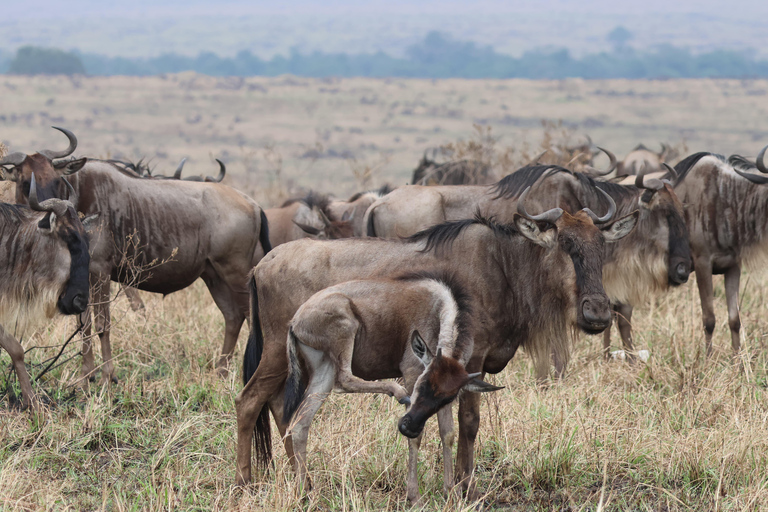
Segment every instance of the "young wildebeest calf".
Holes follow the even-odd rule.
[[[57,310],[63,314],[69,315],[82,313],[87,308],[89,293],[88,269],[90,260],[85,230],[71,202],[58,199],[49,199],[39,204],[37,197],[34,177],[31,181],[29,201],[31,209],[22,206],[0,203],[0,243],[2,257],[0,261],[0,346],[9,353],[21,385],[24,407],[37,409],[37,403],[24,362],[24,350],[19,342],[6,328],[20,336],[36,321],[44,317],[52,317]]]
[[[444,394],[451,395],[466,386],[477,392],[500,389],[477,379],[481,373],[468,374],[464,368],[472,351],[469,297],[456,280],[439,274],[422,273],[403,276],[393,280],[383,279],[349,281],[318,292],[300,307],[289,324],[287,351],[289,370],[285,393],[283,421],[287,423],[299,411],[290,430],[293,441],[295,467],[299,486],[305,488],[308,484],[306,458],[308,431],[313,418],[327,395],[335,386],[345,393],[386,393],[407,405],[414,384],[426,366],[435,361],[443,363],[450,359],[461,371],[462,378],[440,383],[447,386]],[[452,462],[453,426],[450,407],[443,407],[438,414],[444,461],[444,489],[447,493],[454,485]],[[407,496],[411,503],[418,501],[417,461],[420,437],[409,441]],[[393,382],[371,382],[353,374],[353,366],[356,374],[370,379],[404,377],[405,387]],[[299,353],[310,370],[311,376],[305,384]]]

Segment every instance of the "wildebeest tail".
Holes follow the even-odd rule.
[[[272,250],[271,243],[269,237],[269,231],[268,220],[265,213],[263,209],[260,209],[261,229],[260,228],[259,240],[262,246],[263,252],[265,255]]]
[[[264,344],[264,340],[259,315],[259,304],[255,276],[252,271],[249,280],[249,291],[251,306],[250,324],[251,330],[247,343],[243,363],[243,381],[246,386],[259,366],[262,356]],[[269,420],[269,411],[268,407],[263,407],[258,416],[254,429],[254,448],[258,464],[266,468],[272,457],[271,448],[271,428]]]
[[[368,237],[376,237],[374,221],[374,210],[372,207],[368,213],[367,232],[368,233],[366,233]]]
[[[288,376],[285,389],[284,400],[283,423],[288,424],[298,408],[302,401],[306,390],[306,386],[303,381],[301,365],[297,353],[297,345],[298,341],[292,328],[289,327],[287,348],[288,362]]]

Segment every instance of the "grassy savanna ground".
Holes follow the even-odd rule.
[[[366,167],[375,169],[370,185],[406,183],[423,150],[471,136],[473,123],[490,125],[501,146],[535,147],[541,139],[541,119],[561,120],[574,131],[573,143],[588,132],[596,143],[614,151],[620,157],[641,141],[655,148],[661,140],[673,143],[685,141],[690,151],[705,150],[754,156],[768,139],[765,121],[768,117],[768,80],[593,81],[445,80],[306,79],[287,76],[272,78],[215,78],[187,73],[160,77],[130,78],[0,77],[0,138],[13,151],[31,152],[44,147],[63,147],[63,136],[49,127],[53,125],[70,128],[81,140],[77,155],[150,159],[160,172],[170,173],[182,157],[189,157],[186,174],[213,174],[217,168],[211,157],[223,158],[231,174],[262,190],[272,185],[312,187],[345,195],[358,190],[352,169],[361,174]]]
[[[373,510],[406,508],[404,481],[407,444],[395,427],[402,410],[391,398],[356,395],[333,395],[316,418],[310,437],[309,464],[315,487],[305,503],[294,498],[292,474],[278,439],[273,440],[276,459],[273,471],[245,490],[234,487],[235,416],[232,401],[239,388],[241,342],[230,379],[217,378],[213,365],[220,346],[223,322],[201,283],[164,299],[145,293],[146,313],[132,313],[121,296],[113,309],[113,345],[117,359],[119,384],[80,391],[75,384],[80,360],[76,357],[46,376],[36,389],[52,398],[47,415],[38,423],[14,407],[6,383],[14,384],[7,355],[1,354],[4,390],[0,412],[0,510],[293,510]],[[768,505],[768,369],[764,299],[768,290],[763,280],[745,278],[743,308],[746,371],[738,371],[731,361],[722,288],[718,282],[716,352],[710,360],[703,359],[698,299],[692,282],[636,311],[636,345],[651,350],[650,362],[633,367],[620,362],[604,363],[600,356],[600,337],[581,338],[566,379],[544,390],[535,385],[529,357],[519,353],[504,372],[488,379],[507,388],[484,398],[476,455],[478,487],[485,492],[484,502],[490,510],[597,510],[670,510],[761,510]],[[435,423],[429,422],[419,470],[427,509],[454,510],[441,496],[441,461]],[[73,321],[59,321],[28,339],[26,346],[60,344],[72,330]],[[59,347],[30,350],[28,357],[33,366],[56,353]]]
[[[372,181],[403,183],[423,149],[470,136],[472,121],[488,120],[502,144],[535,145],[542,136],[539,118],[561,119],[620,153],[642,139],[687,140],[688,148],[754,154],[768,138],[764,126],[767,82],[713,81],[660,82],[392,81],[357,80],[323,81],[286,78],[235,81],[184,75],[145,79],[80,79],[3,77],[0,116],[2,136],[11,151],[63,146],[50,124],[70,127],[82,140],[78,154],[154,158],[160,169],[171,169],[180,157],[190,155],[189,172],[210,173],[209,153],[229,159],[232,178],[267,201],[295,184],[345,194],[357,187],[348,159],[345,149],[362,165],[384,162]],[[405,509],[405,440],[395,429],[403,408],[387,397],[332,396],[316,418],[310,438],[310,469],[315,489],[304,502],[294,496],[292,474],[278,439],[274,439],[275,468],[247,489],[234,488],[235,420],[233,398],[239,390],[244,329],[229,379],[218,378],[213,365],[221,346],[223,321],[202,283],[165,298],[145,293],[146,313],[133,313],[121,296],[114,305],[112,338],[120,383],[83,391],[78,387],[79,361],[74,343],[65,352],[61,364],[36,385],[39,393],[50,396],[49,410],[38,422],[17,409],[15,380],[7,354],[0,353],[0,510],[182,510]],[[600,336],[580,339],[566,379],[543,390],[535,385],[530,360],[520,353],[503,373],[488,379],[507,388],[483,398],[481,427],[476,447],[477,485],[489,510],[759,510],[768,507],[768,360],[766,353],[765,278],[748,275],[742,281],[744,372],[732,364],[721,280],[717,280],[715,355],[705,360],[697,292],[693,282],[638,309],[634,317],[636,345],[652,352],[648,364],[603,363]],[[442,498],[440,450],[434,423],[430,421],[422,451],[421,486],[427,509],[454,510],[458,505]],[[73,330],[73,320],[57,319],[26,339],[27,354],[33,377]]]

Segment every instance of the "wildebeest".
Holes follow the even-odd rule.
[[[0,266],[0,346],[9,353],[21,387],[24,408],[37,408],[37,403],[24,362],[24,349],[16,338],[24,334],[31,325],[58,312],[67,315],[79,314],[87,308],[89,293],[88,269],[90,260],[85,229],[72,203],[59,199],[49,199],[39,203],[34,179],[32,179],[29,200],[30,207],[0,203],[0,245],[3,256]]]
[[[675,191],[685,207],[685,217],[688,227],[696,277],[701,303],[707,353],[712,352],[712,337],[715,326],[712,274],[723,274],[733,351],[738,352],[740,348],[739,284],[742,266],[753,264],[762,267],[768,253],[768,189],[764,185],[768,183],[768,177],[754,174],[747,171],[758,170],[763,173],[768,173],[764,159],[767,146],[758,155],[756,165],[737,154],[728,158],[710,153],[698,153],[690,155],[675,166]]]
[[[490,187],[401,187],[372,205],[365,216],[369,234],[385,237],[408,236],[431,225],[468,216],[477,209],[486,216],[493,216],[503,223],[510,223],[517,209],[517,197],[528,187],[533,187],[529,201],[535,207],[557,204],[572,213],[586,207],[596,210],[607,208],[608,202],[598,190],[606,191],[618,205],[619,215],[625,215],[639,208],[640,214],[636,229],[619,243],[605,245],[604,286],[618,313],[618,323],[625,349],[631,353],[632,347],[630,323],[632,305],[645,301],[648,295],[686,282],[691,271],[691,254],[682,206],[670,185],[656,180],[636,180],[635,186],[624,186],[595,180],[589,176],[552,165],[535,165],[522,168]],[[610,343],[610,330],[605,337],[606,351]]]
[[[289,422],[296,415],[288,430],[293,442],[298,484],[305,489],[308,482],[306,461],[307,437],[312,420],[327,395],[334,387],[348,393],[385,393],[407,404],[415,382],[426,369],[453,364],[463,370],[462,378],[444,382],[436,374],[432,380],[449,385],[439,396],[446,403],[451,402],[460,389],[469,386],[469,390],[479,392],[501,389],[478,380],[479,374],[470,375],[463,369],[472,353],[470,298],[458,282],[447,275],[416,273],[395,278],[351,281],[330,287],[315,294],[297,310],[288,328],[287,353],[289,362],[285,396],[283,420]],[[452,462],[453,425],[450,407],[444,407],[439,417],[444,463],[444,492],[448,492],[454,485]],[[420,436],[409,442],[407,497],[412,504],[419,499],[417,465]],[[405,387],[391,381],[368,381],[354,374],[383,374],[403,376]],[[310,377],[306,378],[302,369],[302,360],[307,365]]]
[[[319,290],[354,279],[395,276],[404,269],[451,272],[465,284],[478,312],[472,331],[473,351],[465,371],[500,373],[520,346],[528,349],[539,367],[553,351],[567,358],[567,342],[574,327],[597,334],[609,325],[611,316],[609,302],[601,283],[604,239],[614,241],[628,234],[637,220],[637,211],[615,222],[605,222],[617,212],[614,204],[602,219],[586,209],[572,215],[558,208],[531,217],[521,203],[512,224],[498,224],[484,217],[443,223],[405,240],[352,239],[331,241],[301,240],[276,248],[257,265],[251,277],[251,331],[244,358],[244,388],[236,399],[238,431],[237,479],[240,484],[251,480],[251,440],[255,440],[257,459],[263,466],[271,457],[269,413],[264,406],[268,403],[282,435],[286,432],[282,419],[283,391],[287,374],[286,340],[289,322],[301,305]],[[473,446],[479,423],[479,401],[476,393],[465,393],[460,396],[457,478],[465,487],[473,470]],[[390,377],[384,374],[356,374],[365,379]],[[294,457],[290,437],[285,444],[289,457]],[[599,229],[592,220],[603,221]]]
[[[226,168],[223,162],[217,158],[216,161],[219,165],[219,173],[217,177],[189,176],[182,179],[182,172],[187,158],[183,158],[171,176],[167,176],[158,174],[153,174],[153,170],[141,159],[136,163],[115,159],[109,159],[105,161],[114,165],[127,174],[149,179],[172,179],[190,181],[221,182],[226,174]]]
[[[494,179],[491,166],[478,160],[469,159],[451,162],[441,163],[428,159],[426,150],[417,167],[413,172],[411,183],[415,185],[479,185],[491,183]]]
[[[39,153],[31,155],[17,153],[11,162],[8,155],[0,164],[14,166],[5,171],[17,185],[17,198],[25,199],[32,174],[37,178],[39,194],[45,198],[62,197],[66,190],[64,175],[69,174],[68,179],[79,197],[75,208],[84,215],[100,214],[91,242],[91,280],[96,329],[100,336],[103,355],[102,380],[114,379],[114,367],[111,356],[109,312],[109,280],[125,283],[140,289],[165,295],[183,289],[202,277],[225,320],[225,338],[218,368],[225,367],[235,347],[237,337],[248,310],[247,274],[254,264],[259,243],[269,251],[270,246],[266,217],[257,203],[247,196],[225,185],[173,180],[146,180],[129,175],[108,162],[88,159],[70,160],[61,165],[51,159],[70,155],[76,145],[75,135],[65,131],[70,141],[70,148],[54,155]],[[94,359],[90,345],[90,322],[85,330],[83,376],[90,376],[94,370]]]
[[[666,162],[677,153],[668,145],[661,143],[661,152],[657,153],[640,144],[631,151],[622,161],[617,164],[616,175],[618,177],[643,174],[648,174],[665,171],[662,163]]]
[[[365,236],[365,228],[364,219],[365,213],[369,206],[377,200],[393,190],[389,185],[385,184],[378,189],[369,191],[356,193],[347,200],[331,200],[327,206],[328,216],[331,221],[346,221],[352,224],[353,232],[353,236],[357,237],[361,237]]]

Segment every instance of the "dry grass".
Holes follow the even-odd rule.
[[[223,323],[201,282],[165,299],[146,293],[147,315],[133,314],[122,297],[114,307],[113,341],[120,384],[83,392],[72,386],[79,371],[79,357],[51,372],[37,388],[53,400],[48,415],[39,423],[15,409],[13,373],[4,372],[9,384],[0,407],[0,490],[3,510],[209,510],[254,509],[271,510],[316,509],[373,510],[406,508],[404,482],[407,444],[394,426],[403,409],[388,397],[333,395],[318,415],[310,439],[310,468],[315,488],[305,502],[297,502],[283,449],[275,440],[275,469],[246,490],[233,487],[235,435],[233,399],[239,388],[239,362],[228,380],[217,378],[213,366],[221,341]],[[601,361],[599,337],[584,338],[579,343],[567,378],[544,391],[535,386],[529,358],[520,353],[503,373],[489,379],[507,388],[483,399],[481,427],[476,454],[478,486],[486,492],[484,503],[493,510],[596,510],[602,497],[602,510],[760,510],[768,505],[768,402],[763,299],[768,292],[765,281],[746,278],[743,307],[746,372],[731,363],[721,283],[716,290],[718,322],[715,357],[704,360],[697,295],[692,282],[636,312],[636,344],[651,351],[649,364],[636,366]],[[455,510],[441,495],[440,451],[434,423],[430,423],[422,454],[421,485],[429,510]],[[59,344],[72,329],[72,321],[60,321],[27,341],[27,346]],[[32,349],[27,357],[37,375],[39,363],[57,350]],[[3,368],[9,369],[9,357],[0,354]]]

